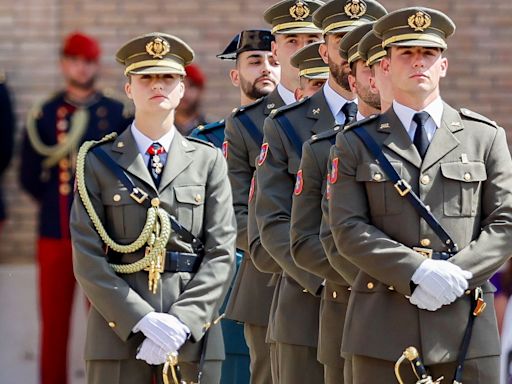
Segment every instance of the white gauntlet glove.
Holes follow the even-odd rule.
[[[167,358],[168,352],[161,347],[150,339],[146,338],[141,345],[136,356],[136,359],[147,361],[146,362],[151,365],[159,365],[164,364]]]
[[[133,329],[134,332],[142,331],[145,336],[169,353],[178,351],[187,339],[190,332],[187,326],[174,316],[166,313],[150,312],[139,321]]]

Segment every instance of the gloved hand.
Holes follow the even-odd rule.
[[[417,306],[418,308],[427,310],[431,311],[435,311],[442,307],[441,305],[450,304],[443,301],[438,297],[435,297],[431,295],[422,288],[422,286],[417,286],[413,293],[409,299],[410,303]]]
[[[141,345],[136,356],[136,359],[147,361],[146,362],[151,365],[159,365],[164,364],[167,358],[168,352],[150,339],[146,338]]]
[[[187,326],[174,316],[166,313],[150,312],[139,321],[133,329],[134,332],[142,331],[145,336],[161,347],[168,353],[174,352],[178,351],[187,339],[190,332]]]
[[[464,270],[452,263],[442,260],[426,259],[418,268],[413,275],[411,280],[432,296],[439,299],[445,304],[452,303],[458,297],[462,296],[464,292],[468,287],[468,279],[472,278],[472,273]]]

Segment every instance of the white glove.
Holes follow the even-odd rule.
[[[433,297],[438,298],[446,304],[452,303],[458,297],[462,296],[464,292],[468,287],[468,279],[472,278],[472,273],[464,270],[452,263],[442,260],[425,259],[412,276],[411,280],[420,286]]]
[[[137,354],[136,359],[147,361],[146,362],[151,365],[159,365],[164,364],[167,358],[167,352],[162,347],[155,343],[150,339],[146,338],[141,345]]]
[[[409,300],[411,304],[415,305],[419,308],[431,311],[435,311],[445,304],[449,304],[450,303],[445,303],[437,297],[431,295],[422,288],[422,286],[418,286],[414,291]]]
[[[190,332],[187,326],[174,316],[166,313],[150,312],[139,321],[133,329],[134,332],[142,331],[145,336],[161,347],[168,353],[174,352],[178,351],[187,339]]]

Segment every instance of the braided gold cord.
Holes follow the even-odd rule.
[[[166,246],[171,233],[171,227],[169,218],[166,211],[157,206],[153,206],[148,209],[145,224],[138,238],[130,244],[124,245],[116,243],[108,234],[105,229],[95,210],[88,194],[85,182],[85,159],[88,151],[95,145],[115,139],[118,134],[112,133],[97,141],[88,141],[83,144],[79,151],[77,158],[76,180],[78,193],[91,220],[97,232],[105,244],[114,251],[121,253],[133,253],[148,244],[149,250],[143,258],[134,263],[128,264],[110,264],[114,271],[120,273],[134,273],[142,270],[151,265],[151,261],[156,264],[160,255],[165,254]]]

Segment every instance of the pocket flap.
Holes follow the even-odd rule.
[[[367,182],[371,181],[376,182],[384,182],[390,180],[383,170],[379,164],[371,163],[364,163],[358,165],[356,172],[356,180],[362,182]],[[402,175],[402,163],[398,162],[391,162],[391,164],[400,176]]]
[[[441,171],[444,177],[446,178],[463,182],[471,182],[482,181],[487,179],[487,175],[484,163],[478,162],[470,162],[466,163],[459,162],[455,163],[441,163]]]
[[[196,205],[200,205],[204,204],[205,192],[205,187],[202,185],[193,185],[189,186],[175,186],[174,190],[177,202]]]

